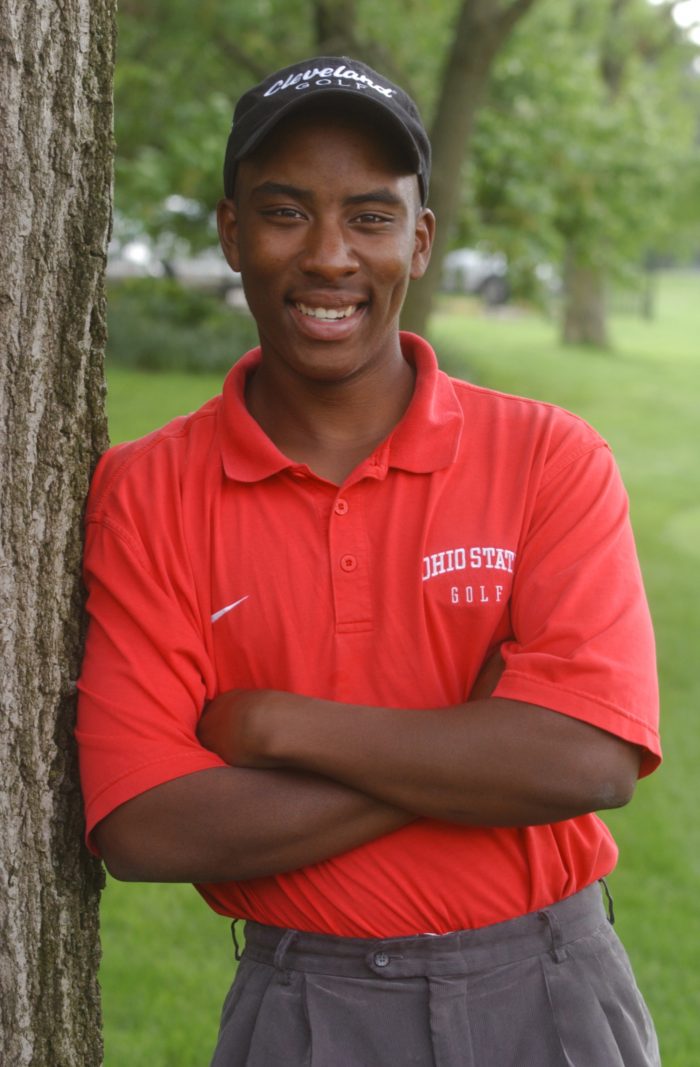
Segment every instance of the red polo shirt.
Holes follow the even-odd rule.
[[[607,730],[644,748],[643,774],[659,763],[653,639],[621,483],[606,443],[580,419],[553,406],[486,390],[446,377],[426,342],[403,334],[404,356],[418,368],[415,394],[405,416],[389,437],[338,488],[282,454],[246,411],[243,383],[260,352],[251,352],[230,371],[221,397],[139,441],[112,448],[98,466],[89,501],[85,565],[90,623],[80,690],[78,735],[88,830],[123,801],[176,777],[222,764],[199,745],[194,731],[204,703],[228,688],[271,688],[366,705],[415,708],[451,706],[466,699],[484,657],[499,643],[507,666],[495,695],[542,705]],[[553,825],[524,828],[466,827],[425,819],[325,862],[274,877],[197,887],[216,911],[273,925],[359,936],[389,936],[477,927],[528,912],[576,891],[611,870],[617,857],[611,834],[594,814]]]

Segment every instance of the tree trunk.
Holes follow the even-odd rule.
[[[644,262],[641,285],[639,313],[642,318],[648,321],[653,321],[656,316],[656,307],[658,291],[658,273],[654,255],[648,254]]]
[[[431,139],[433,151],[433,174],[431,182],[430,206],[436,215],[438,223],[431,261],[424,277],[412,283],[402,316],[402,327],[420,334],[425,332],[435,293],[439,285],[443,259],[449,244],[450,233],[458,214],[462,172],[478,109],[484,94],[494,59],[516,24],[531,8],[535,0],[515,0],[508,4],[486,0],[462,0],[450,51],[445,68]]]
[[[580,255],[575,244],[571,243],[567,249],[564,276],[564,300],[562,330],[564,343],[569,344],[586,345],[603,349],[609,347],[606,322],[605,285],[602,271],[598,266],[590,263]]]
[[[81,512],[91,470],[106,441],[102,356],[105,337],[103,277],[110,216],[112,147],[111,85],[113,64],[115,0],[2,0],[0,43],[0,355],[0,648],[2,656],[2,699],[0,735],[0,1062],[12,1067],[96,1067],[102,1060],[100,1028],[98,906],[101,871],[82,846],[82,812],[72,731],[83,622],[80,576]]]
[[[563,344],[581,344],[601,348],[608,348],[607,311],[605,295],[606,281],[602,266],[586,260],[577,247],[577,239],[570,237],[565,252],[563,309],[561,339]],[[629,49],[628,42],[620,24],[629,5],[629,0],[609,0],[600,46],[599,69],[611,106],[622,90]],[[583,0],[574,10],[573,28],[585,20],[588,7]]]
[[[319,55],[352,55],[356,53],[357,47],[355,32],[357,11],[357,0],[343,0],[339,3],[335,0],[314,0],[312,9],[316,47]]]

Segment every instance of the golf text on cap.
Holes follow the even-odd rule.
[[[264,94],[265,98],[289,88],[302,89],[308,88],[308,83],[318,79],[313,83],[317,86],[332,85],[332,79],[345,79],[349,82],[355,82],[358,89],[371,88],[386,97],[391,98],[395,93],[394,89],[378,84],[364,74],[360,74],[340,64],[338,68],[310,68],[305,71],[290,75],[284,80],[275,81]],[[350,88],[350,84],[344,87]]]

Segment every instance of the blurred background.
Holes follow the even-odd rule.
[[[659,1030],[666,1067],[700,1065],[700,826],[697,783],[700,691],[696,667],[700,613],[700,0],[386,0],[380,5],[362,0],[204,0],[195,6],[182,0],[120,0],[115,91],[116,170],[114,231],[108,258],[108,409],[113,442],[140,435],[218,392],[224,372],[257,340],[241,285],[218,249],[214,217],[233,106],[241,92],[276,68],[315,54],[361,58],[405,87],[417,100],[435,147],[431,201],[440,230],[431,272],[411,294],[403,324],[430,336],[444,369],[486,385],[559,403],[589,419],[611,442],[630,493],[632,515],[658,637],[666,761],[660,773],[642,783],[630,808],[607,817],[621,846],[621,862],[611,881],[622,933]],[[193,1067],[209,1062],[221,1002],[235,966],[226,921],[212,915],[189,887],[121,885],[109,880],[103,902],[106,1066]]]
[[[490,307],[511,303],[532,305],[553,318],[566,342],[610,345],[607,316],[621,298],[650,318],[654,313],[656,281],[660,268],[698,263],[700,244],[700,5],[697,0],[675,3],[644,0],[511,0],[503,3],[391,0],[378,6],[355,0],[338,5],[322,0],[207,0],[196,7],[177,0],[125,0],[120,4],[116,104],[115,221],[109,268],[113,299],[111,357],[141,366],[192,364],[191,369],[226,369],[231,363],[230,331],[222,348],[216,325],[218,305],[194,299],[193,293],[225,297],[234,308],[242,303],[240,286],[219,252],[212,211],[220,194],[223,151],[235,100],[244,89],[278,67],[313,54],[358,56],[407,87],[418,102],[435,147],[432,205],[440,222],[434,267],[421,305],[441,291],[478,297]],[[191,322],[201,328],[206,306],[211,310],[211,345],[197,357],[183,328]],[[165,356],[163,311],[173,301],[170,355]],[[409,324],[424,330],[427,316],[421,308],[408,308]],[[159,333],[152,346],[140,312]],[[246,345],[252,336],[241,323],[241,342]],[[191,294],[182,304],[176,281]],[[147,314],[155,298],[158,314]]]

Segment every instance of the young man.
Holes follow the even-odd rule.
[[[144,439],[109,451],[96,473],[88,509],[85,569],[91,618],[81,689],[79,732],[89,842],[118,879],[193,881],[214,910],[246,921],[246,951],[223,1013],[215,1067],[432,1065],[634,1067],[659,1063],[653,1027],[602,904],[599,882],[616,864],[616,845],[594,811],[626,804],[637,779],[659,763],[653,640],[621,484],[606,443],[580,419],[553,407],[452,381],[439,371],[428,343],[397,329],[406,288],[427,266],[435,224],[426,204],[431,149],[413,102],[383,76],[349,59],[320,57],[275,73],[239,100],[228,145],[219,226],[223,253],[242,277],[261,345],[233,366],[220,397]]]

